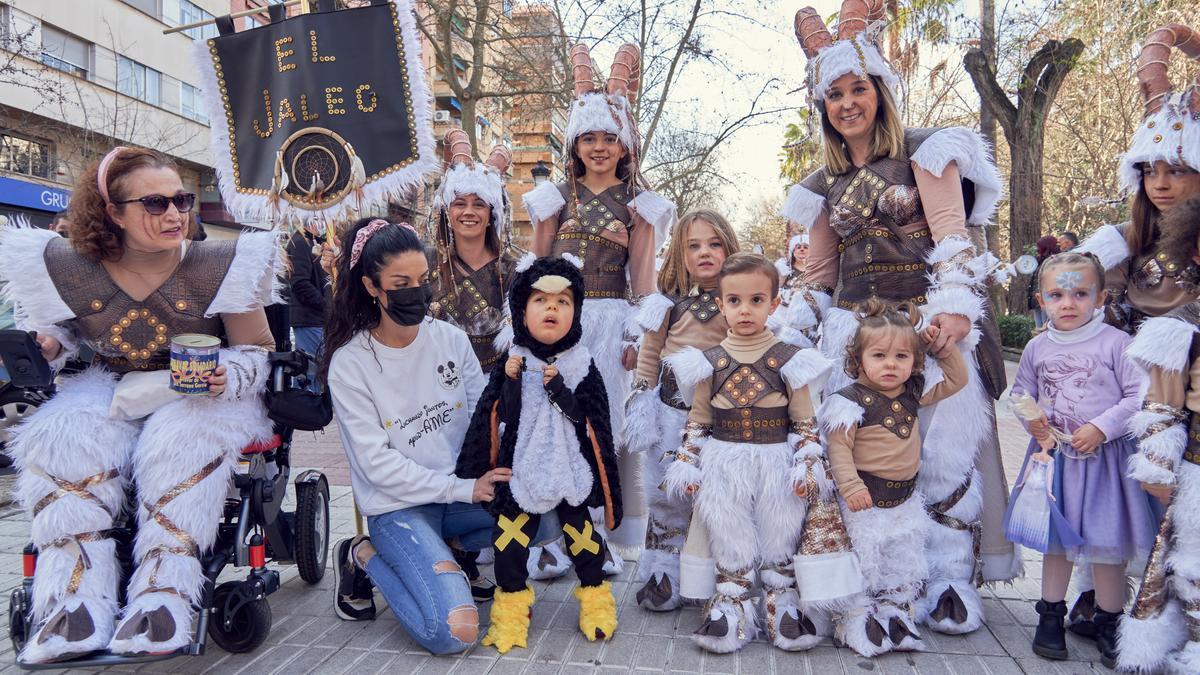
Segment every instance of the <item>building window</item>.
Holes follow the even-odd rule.
[[[183,116],[203,124],[208,124],[208,117],[204,110],[204,104],[201,90],[193,86],[186,83],[181,83],[181,111]]]
[[[159,105],[161,90],[160,72],[122,56],[118,56],[117,81],[118,92],[154,105]]]
[[[6,134],[0,134],[0,171],[4,171],[42,178],[50,178],[52,157],[51,147],[48,143],[31,140]]]
[[[179,4],[179,14],[178,19],[180,26],[201,21],[211,21],[215,16],[186,0],[181,0]],[[217,36],[218,31],[214,23],[184,31],[184,33],[193,39],[208,39]]]
[[[90,47],[89,43],[44,23],[41,30],[42,48],[41,61],[49,67],[83,78],[87,77]]]
[[[159,4],[159,0],[122,0],[122,2],[156,18],[160,18]]]

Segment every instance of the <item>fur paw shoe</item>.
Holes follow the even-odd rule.
[[[893,647],[887,628],[873,613],[862,608],[848,613],[837,623],[836,638],[861,656],[869,658],[891,651]]]
[[[582,633],[590,641],[609,639],[615,632],[617,625],[616,605],[610,582],[605,581],[598,586],[581,586],[574,589],[574,594],[580,605],[579,626]]]
[[[805,615],[798,607],[798,599],[794,590],[764,594],[762,605],[765,627],[773,645],[777,648],[787,651],[800,651],[809,649],[816,645],[821,639],[818,629],[811,617]]]
[[[117,654],[159,654],[172,652],[190,643],[192,639],[191,629],[194,613],[189,602],[176,594],[164,592],[151,592],[143,595],[126,606],[124,614],[109,645],[110,651]]]
[[[563,576],[572,564],[562,547],[562,538],[553,541],[543,546],[534,546],[530,550],[527,566],[528,578],[534,580],[546,580],[555,579]]]
[[[533,589],[527,586],[524,590],[510,593],[497,588],[491,611],[491,624],[482,641],[483,645],[494,646],[499,653],[503,654],[515,647],[526,648],[532,608],[535,598]]]
[[[77,596],[69,596],[61,603],[38,628],[21,652],[17,662],[25,664],[39,664],[67,660],[104,648],[108,643],[112,635],[115,609],[102,601],[93,601]]]
[[[716,653],[730,653],[740,649],[754,639],[757,633],[754,608],[750,600],[734,601],[722,599],[716,602],[710,601],[708,610],[703,623],[692,635],[693,642],[705,650]]]
[[[671,611],[679,607],[681,603],[677,578],[673,579],[671,573],[660,571],[652,573],[650,577],[641,588],[637,591],[636,596],[639,606],[650,611],[663,612]]]

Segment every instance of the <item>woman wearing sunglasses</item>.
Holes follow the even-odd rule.
[[[35,331],[42,354],[58,368],[85,343],[97,353],[89,369],[62,381],[56,394],[19,429],[13,448],[19,466],[18,497],[32,515],[32,539],[40,552],[34,583],[35,633],[18,658],[25,663],[51,662],[106,648],[118,653],[165,653],[187,644],[203,579],[197,556],[213,544],[232,466],[241,448],[272,433],[260,397],[268,376],[266,350],[275,346],[262,306],[273,301],[277,243],[274,233],[245,233],[235,242],[195,242],[188,239],[195,195],[185,191],[173,161],[153,150],[117,147],[87,170],[74,191],[69,215],[70,239],[37,228],[5,228],[0,233],[0,276],[21,330]],[[170,338],[185,332],[220,336],[223,345],[208,396],[182,397],[168,390]],[[126,480],[135,482],[138,528],[134,552],[136,568],[128,583],[125,607],[118,617],[117,588],[120,572],[109,530],[126,497]]]

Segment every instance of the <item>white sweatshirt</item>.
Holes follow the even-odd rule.
[[[405,348],[390,348],[371,338],[368,331],[362,331],[334,353],[329,370],[329,383],[343,447],[349,459],[354,496],[363,515],[371,516],[430,503],[471,502],[474,480],[457,478],[453,473],[472,414],[486,382],[466,334],[444,321],[428,319],[420,324],[417,338]]]

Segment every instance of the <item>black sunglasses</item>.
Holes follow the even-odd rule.
[[[114,202],[120,204],[126,204],[134,202],[140,202],[148,214],[157,216],[165,213],[169,204],[173,204],[179,213],[188,213],[193,207],[196,197],[194,193],[181,192],[171,197],[159,195],[150,195],[140,198]]]

